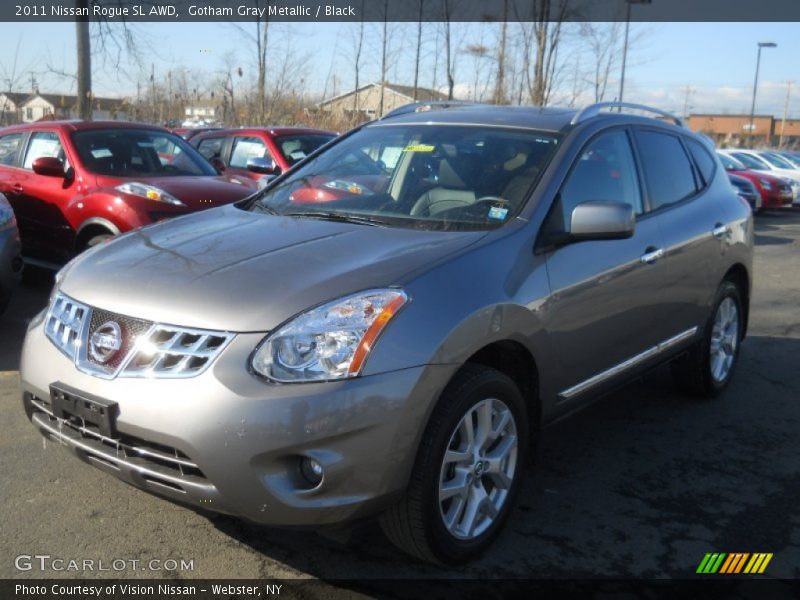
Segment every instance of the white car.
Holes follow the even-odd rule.
[[[793,197],[793,205],[800,204],[800,169],[796,168],[793,163],[774,153],[767,151],[763,151],[736,149],[729,149],[718,151],[736,159],[743,163],[750,169],[758,171],[766,171],[773,175],[780,177],[788,181],[792,187]]]

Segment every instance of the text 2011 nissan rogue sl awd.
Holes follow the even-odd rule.
[[[753,223],[749,206],[735,194],[709,142],[659,114],[657,119],[595,105],[579,111],[536,108],[428,105],[400,111],[353,131],[298,164],[252,199],[133,231],[78,257],[60,272],[48,307],[29,326],[21,361],[23,400],[29,419],[46,436],[64,443],[81,459],[136,486],[177,501],[271,525],[315,527],[379,515],[387,537],[412,555],[434,562],[464,562],[488,547],[510,514],[537,430],[658,364],[669,360],[679,383],[690,394],[714,397],[730,383],[747,323],[752,276]]]

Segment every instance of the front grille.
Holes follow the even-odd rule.
[[[86,306],[58,292],[54,298],[45,321],[46,334],[53,344],[73,361],[79,370],[101,378],[128,377],[180,378],[193,377],[204,372],[234,337],[233,333],[193,329],[157,323]],[[100,360],[92,350],[96,332],[108,324],[113,324],[120,329],[114,333],[120,343],[118,349],[99,355]],[[101,341],[107,331],[103,331],[99,337]]]
[[[92,309],[87,340],[91,340],[94,333],[105,323],[114,322],[119,325],[122,336],[122,344],[120,350],[115,353],[109,361],[103,363],[97,360],[88,352],[85,359],[108,372],[115,372],[125,360],[137,341],[139,337],[147,333],[154,324],[150,322],[121,315],[98,309]]]
[[[80,341],[86,318],[89,312],[88,308],[66,296],[57,293],[46,316],[44,328],[46,335],[58,349],[72,359],[75,357]]]
[[[49,399],[40,398],[34,395],[26,393],[35,413],[39,414],[62,432],[67,428],[72,435],[91,443],[100,451],[107,453],[110,449],[114,454],[111,458],[124,459],[142,464],[163,474],[175,477],[188,478],[193,481],[206,480],[206,477],[199,467],[186,454],[175,448],[124,434],[112,439],[102,435],[97,427],[79,418],[59,419],[53,415]]]

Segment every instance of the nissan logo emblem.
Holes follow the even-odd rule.
[[[122,347],[122,333],[119,324],[114,321],[108,321],[97,328],[89,340],[89,352],[92,358],[103,365],[110,360],[113,356]]]

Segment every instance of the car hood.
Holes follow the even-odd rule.
[[[323,302],[366,289],[400,284],[406,275],[433,264],[484,237],[486,232],[443,232],[381,227],[252,213],[230,205],[135,230],[87,252],[65,268],[60,290],[80,302],[117,313],[173,325],[229,331],[268,331],[298,313]]]
[[[242,199],[254,193],[252,186],[234,182],[222,176],[177,176],[173,177],[141,177],[126,179],[114,179],[98,177],[98,187],[115,187],[121,183],[136,182],[154,186],[170,194],[181,201],[191,210],[200,210],[231,203]]]

